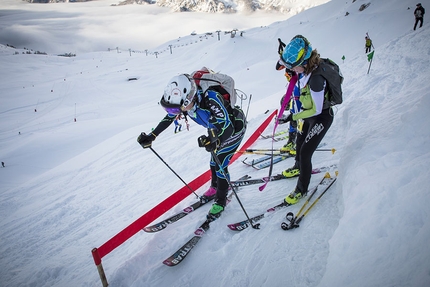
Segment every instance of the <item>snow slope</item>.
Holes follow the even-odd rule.
[[[275,71],[277,38],[287,41],[297,34],[303,34],[322,55],[338,61],[344,75],[344,103],[337,107],[334,122],[323,141],[326,147],[338,149],[336,153],[316,152],[312,160],[315,167],[334,163],[338,165],[339,179],[303,221],[299,229],[284,232],[280,227],[287,210],[278,212],[261,222],[261,230],[248,229],[238,233],[229,230],[226,225],[246,218],[237,201],[233,200],[220,219],[214,222],[199,244],[178,267],[170,268],[161,263],[190,238],[210,207],[204,207],[157,234],[138,233],[102,259],[110,286],[428,286],[430,282],[429,169],[429,71],[430,33],[426,25],[412,32],[414,1],[373,1],[363,13],[357,10],[364,1],[352,3],[334,0],[281,22],[247,30],[244,37],[208,37],[196,42],[192,36],[182,37],[172,53],[162,53],[157,57],[140,53],[95,51],[68,58],[49,55],[15,55],[12,48],[0,45],[0,98],[0,158],[7,166],[0,169],[0,277],[3,286],[101,286],[90,250],[101,245],[153,207],[184,185],[150,150],[144,150],[135,142],[139,133],[154,128],[165,114],[158,103],[166,82],[174,75],[195,70],[205,65],[234,77],[238,88],[252,95],[247,136],[251,134],[267,116],[264,111],[277,109],[286,84],[282,73]],[[173,126],[158,137],[152,146],[187,183],[208,169],[209,154],[197,146],[197,138],[206,130],[192,123],[190,131],[173,134]],[[241,188],[238,194],[248,213],[253,216],[281,201],[294,187],[295,179],[269,183],[263,193],[255,186]],[[248,174],[255,178],[267,175],[267,170],[255,171],[239,161],[229,167],[232,179]],[[368,31],[376,49],[371,68],[364,52],[364,36]],[[159,219],[174,214],[196,199],[191,195]],[[291,159],[273,166],[276,174],[294,163]],[[252,147],[271,148],[271,141],[260,139]],[[160,46],[161,50],[178,41],[173,40]],[[300,204],[287,209],[295,213],[300,209]],[[314,175],[311,185],[319,181],[322,175]],[[207,184],[196,193],[204,193]],[[272,132],[272,124],[265,132]]]

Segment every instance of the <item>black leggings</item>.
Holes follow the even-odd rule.
[[[308,189],[312,172],[312,156],[315,151],[333,122],[332,110],[329,108],[322,111],[322,113],[316,116],[304,120],[302,131],[297,134],[296,145],[296,165],[298,164],[300,172],[296,188],[298,192],[306,193]]]
[[[215,160],[211,157],[210,165],[211,173],[211,185],[217,189],[215,200],[218,204],[225,206],[226,204],[226,199],[229,185],[227,181],[231,179],[228,170],[228,166],[232,157],[235,153],[239,146],[245,134],[246,130],[246,120],[242,110],[235,112],[234,119],[235,133],[230,137],[220,144],[218,148],[215,153],[218,159],[221,164],[221,169],[218,165]]]
[[[418,27],[422,27],[423,23],[423,17],[419,17],[421,18],[416,18],[415,25],[414,24],[414,29],[415,31],[418,24],[418,22],[420,22],[420,26]]]

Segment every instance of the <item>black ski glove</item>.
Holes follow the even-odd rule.
[[[156,136],[152,133],[148,135],[145,133],[143,132],[138,136],[137,141],[143,148],[150,148],[152,144],[153,141],[155,140]]]
[[[209,152],[215,151],[219,145],[219,140],[214,130],[212,129],[208,129],[208,136],[204,135],[203,135],[198,138],[198,141],[199,147],[203,147]]]
[[[278,121],[279,124],[284,124],[289,122],[293,120],[292,117],[292,113],[291,113],[286,117],[280,118]]]

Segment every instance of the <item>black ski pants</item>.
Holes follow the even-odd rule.
[[[321,114],[304,120],[302,131],[297,134],[296,145],[296,165],[298,164],[300,170],[300,174],[297,183],[296,190],[302,193],[302,194],[307,192],[309,186],[312,173],[312,156],[315,151],[333,122],[333,113],[330,107],[323,110]]]
[[[233,135],[220,144],[215,153],[215,155],[221,164],[221,168],[217,163],[211,156],[210,166],[211,174],[211,185],[216,188],[217,192],[215,198],[215,202],[223,206],[227,205],[226,204],[226,199],[228,191],[230,176],[228,170],[228,166],[233,156],[238,148],[244,137],[246,130],[246,121],[245,116],[242,110],[237,109],[233,114],[235,115],[230,117],[235,119],[234,120],[235,131]]]
[[[421,28],[423,24],[423,17],[418,17],[420,18],[416,18],[415,25],[414,24],[414,29],[415,31],[418,24],[418,22],[420,22],[420,26],[419,27]]]

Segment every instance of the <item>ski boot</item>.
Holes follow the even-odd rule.
[[[282,174],[284,177],[289,178],[296,177],[300,175],[300,170],[297,164],[297,162],[294,166],[283,171]]]
[[[301,198],[303,197],[301,192],[296,189],[288,195],[284,200],[287,204],[292,205],[298,203]]]
[[[215,219],[219,218],[224,210],[224,206],[217,203],[214,203],[211,208],[207,216],[207,219],[211,221],[215,220]]]
[[[213,199],[215,196],[217,191],[215,190],[217,189],[211,186],[200,198],[200,200],[202,203],[206,203]]]

